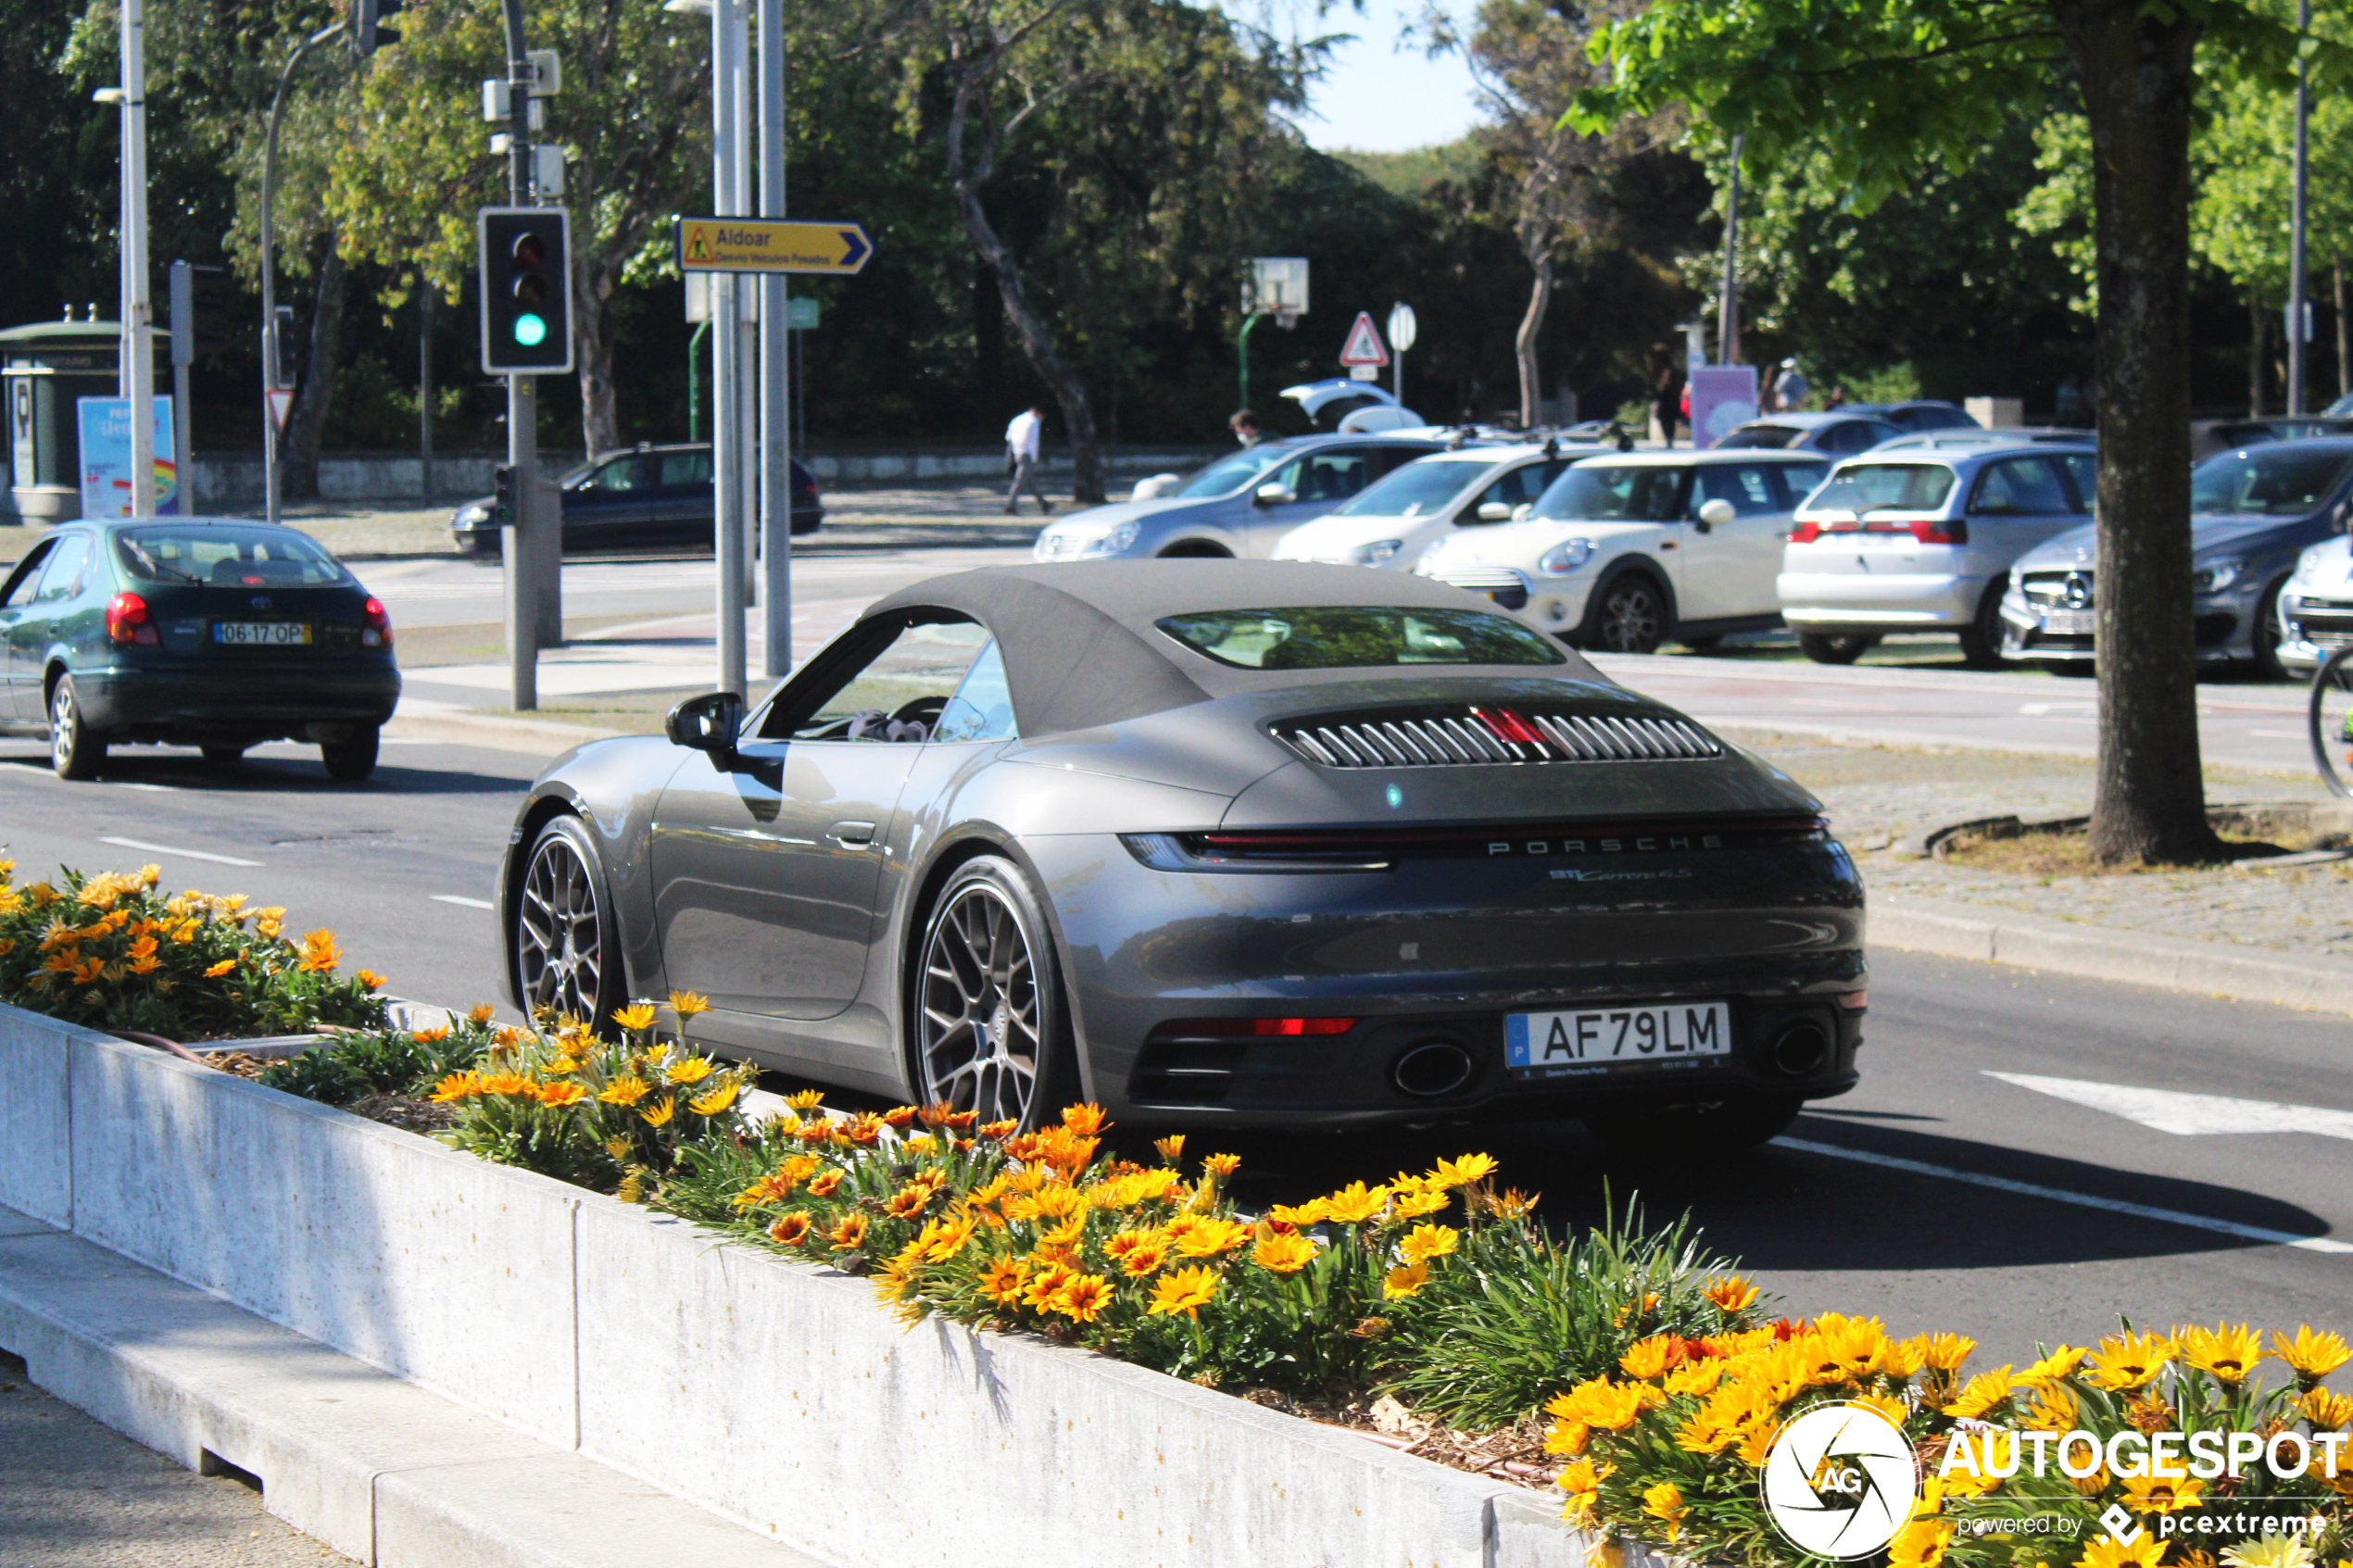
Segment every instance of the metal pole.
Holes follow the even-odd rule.
[[[173,378],[173,458],[182,516],[194,512],[193,441],[189,420],[189,367],[194,337],[194,299],[193,274],[185,261],[175,261],[171,267],[170,342]]]
[[[786,278],[779,272],[762,275],[760,321],[761,437],[759,447],[762,562],[761,593],[764,675],[781,679],[792,667],[790,496],[791,439]],[[760,212],[769,218],[783,218],[786,211],[785,52],[782,0],[758,0]]]
[[[2289,295],[2286,316],[2288,340],[2287,415],[2304,414],[2309,354],[2306,341],[2308,144],[2309,109],[2309,62],[2298,54],[2295,110]],[[2298,0],[2297,25],[2300,36],[2309,31],[2310,0]]]
[[[1265,313],[1253,311],[1246,316],[1238,335],[1239,382],[1239,398],[1237,411],[1250,408],[1248,344],[1252,331]]]
[[[125,385],[131,405],[132,513],[136,516],[153,516],[156,508],[152,307],[147,246],[146,152],[144,0],[122,0],[120,18],[122,87],[121,162],[123,295],[121,315],[123,353],[129,368]]]
[[[511,708],[517,711],[535,711],[540,597],[532,567],[541,522],[537,516],[535,383],[531,375],[509,375],[508,417],[509,458],[517,495],[514,527],[502,531],[506,633],[510,662]],[[523,206],[530,200],[529,90],[533,75],[527,56],[520,0],[502,0],[510,99],[510,205]]]
[[[689,370],[689,443],[698,443],[700,439],[700,414],[701,397],[700,374],[704,338],[708,333],[710,322],[707,319],[698,323],[690,339]]]
[[[265,142],[265,154],[258,229],[264,390],[265,520],[275,524],[280,519],[281,496],[277,428],[269,394],[281,388],[274,293],[274,199],[280,132],[291,76],[310,48],[340,33],[346,24],[336,21],[298,44],[283,67],[274,91]]]
[[[434,290],[430,281],[420,275],[420,351],[419,355],[421,499],[429,504],[434,494],[432,340],[434,304]]]
[[[1719,303],[1719,363],[1729,366],[1739,362],[1739,310],[1737,294],[1737,269],[1741,159],[1744,137],[1738,134],[1733,138],[1724,243],[1724,255]]]
[[[711,274],[711,318],[714,327],[714,466],[717,688],[740,694],[748,690],[746,658],[745,486],[741,313],[737,280],[732,273]],[[714,202],[720,216],[742,216],[740,169],[743,147],[738,138],[738,101],[743,92],[741,55],[745,43],[740,0],[716,0],[713,8]]]

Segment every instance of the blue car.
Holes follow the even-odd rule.
[[[2353,470],[2353,436],[2271,442],[2214,455],[2192,471],[2194,630],[2196,658],[2203,663],[2244,662],[2265,679],[2281,677],[2279,598],[2303,551],[2342,531],[2349,506],[2347,476]],[[2094,666],[2096,597],[2094,523],[2065,532],[2018,558],[2001,608],[2004,655],[2065,673],[2090,673]]]
[[[1450,445],[1450,435],[1426,429],[1402,433],[1339,433],[1267,440],[1227,455],[1187,476],[1169,494],[1088,508],[1058,521],[1041,532],[1033,548],[1038,561],[1168,557],[1270,558],[1284,533],[1329,512],[1400,466]]]
[[[709,443],[657,446],[643,443],[631,451],[597,458],[558,480],[561,508],[561,547],[567,553],[612,549],[685,549],[706,552],[713,548],[715,520],[712,446]],[[453,539],[463,553],[478,556],[497,556],[501,545],[491,497],[484,496],[462,504],[452,516]],[[790,532],[795,537],[817,531],[824,513],[812,475],[799,459],[790,463]]]

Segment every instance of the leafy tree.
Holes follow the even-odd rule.
[[[1597,127],[1680,101],[1745,140],[1747,156],[1760,172],[1818,146],[1866,210],[1901,189],[1930,158],[1964,168],[1997,132],[2010,105],[2039,98],[2050,70],[2064,67],[2080,95],[2091,138],[2098,319],[2100,455],[2097,603],[2101,696],[2091,852],[2107,863],[2197,861],[2218,849],[2203,810],[2191,613],[2188,470],[2191,135],[2203,47],[2209,81],[2253,74],[2277,81],[2297,43],[2292,31],[2236,0],[1661,0],[1594,45],[1617,68],[1617,82],[1584,95],[1579,122]],[[2335,72],[2341,50],[2315,56]]]

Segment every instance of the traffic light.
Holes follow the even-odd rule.
[[[483,369],[492,373],[564,373],[573,369],[569,304],[568,214],[560,207],[482,208],[478,214],[481,291]]]
[[[173,261],[170,272],[170,317],[173,364],[185,365],[219,353],[226,346],[226,271],[220,267]]]
[[[356,0],[353,22],[353,42],[357,54],[363,58],[370,56],[378,48],[397,43],[401,33],[385,23],[402,7],[405,0]]]
[[[492,522],[501,529],[516,526],[520,522],[519,495],[516,469],[509,465],[498,465],[494,470],[494,495],[492,510]]]

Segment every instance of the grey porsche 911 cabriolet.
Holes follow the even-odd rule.
[[[1129,1124],[1350,1125],[1574,1115],[1621,1144],[1687,1134],[1722,1147],[1770,1138],[1803,1104],[1852,1087],[1865,1002],[1861,884],[1813,797],[1778,770],[1619,684],[1487,601],[1432,580],[1275,561],[1148,561],[989,568],[931,579],[879,601],[749,711],[733,693],[689,698],[670,714],[667,735],[598,740],[562,757],[536,781],[517,818],[498,891],[514,1001],[599,1020],[629,998],[691,990],[713,1004],[685,1025],[697,1044],[826,1083],[1027,1120],[1087,1098]]]

